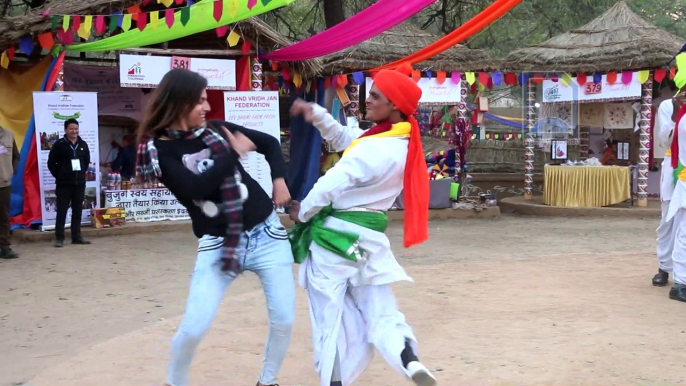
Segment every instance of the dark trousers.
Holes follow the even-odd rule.
[[[11,244],[10,241],[10,216],[9,216],[11,196],[11,186],[0,188],[0,247],[7,247]]]
[[[71,226],[71,232],[72,240],[78,240],[81,236],[81,226],[82,208],[85,192],[85,185],[57,185],[55,190],[57,211],[55,234],[57,240],[64,240],[65,236],[65,227],[66,217],[69,207],[72,207]]]

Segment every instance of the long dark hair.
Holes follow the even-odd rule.
[[[181,117],[189,113],[199,103],[203,90],[207,89],[207,80],[197,73],[187,70],[175,69],[170,71],[165,75],[157,88],[153,92],[144,117],[137,133],[137,142],[140,143],[142,138],[148,136],[155,137],[160,135],[161,131],[168,128],[179,121]]]

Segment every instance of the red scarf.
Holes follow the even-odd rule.
[[[359,138],[375,135],[385,132],[389,131],[392,127],[392,123],[388,122],[390,121],[386,121],[376,125],[370,129],[364,132]]]
[[[673,138],[671,146],[671,164],[673,169],[677,169],[679,165],[679,147],[678,140],[679,128],[679,124],[682,118],[686,112],[686,103],[680,107],[678,113],[677,118],[673,135]]]

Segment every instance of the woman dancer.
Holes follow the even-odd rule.
[[[185,70],[172,70],[166,74],[152,96],[145,118],[138,131],[137,170],[144,180],[159,179],[187,209],[192,221],[193,230],[198,240],[198,252],[183,320],[173,340],[166,381],[168,386],[187,386],[190,364],[197,346],[210,326],[225,290],[242,271],[254,271],[260,278],[268,306],[269,328],[262,371],[257,386],[276,385],[276,378],[290,342],[294,315],[294,282],[292,270],[293,259],[286,231],[274,210],[274,204],[281,206],[290,203],[290,195],[284,180],[285,168],[279,142],[272,136],[226,122],[205,122],[205,116],[210,110],[206,94],[207,80],[196,73]],[[239,159],[253,149],[264,155],[270,166],[274,185],[273,202],[256,181],[242,168]]]

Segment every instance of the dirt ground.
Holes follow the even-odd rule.
[[[419,339],[422,360],[435,371],[441,385],[680,385],[686,383],[686,305],[667,299],[668,288],[652,288],[650,281],[656,269],[654,242],[657,220],[541,218],[504,216],[500,219],[431,223],[431,240],[422,246],[406,250],[401,248],[402,225],[394,223],[388,231],[399,258],[416,282],[395,286],[397,297]],[[89,247],[67,245],[60,251],[45,243],[14,246],[22,255],[20,260],[0,262],[0,385],[69,386],[162,385],[170,340],[181,318],[196,248],[192,234],[164,233],[121,238],[98,239]],[[254,385],[258,377],[267,323],[264,301],[256,276],[247,273],[230,288],[213,327],[199,349],[191,374],[193,385]],[[279,380],[282,385],[315,385],[306,295],[298,289],[295,334]],[[357,384],[364,385],[407,385],[377,354],[373,364]]]

